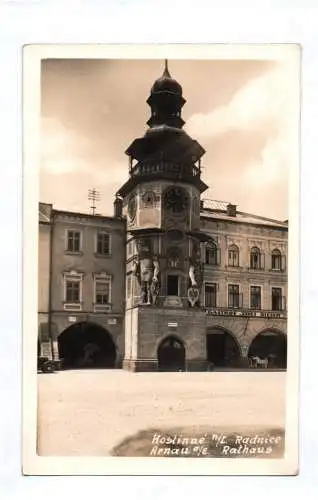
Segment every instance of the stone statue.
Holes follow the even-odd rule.
[[[187,292],[189,302],[192,307],[198,302],[199,298],[199,289],[197,276],[198,270],[198,265],[196,265],[196,263],[195,259],[190,259],[189,264],[189,271],[190,285],[188,289],[188,294]]]
[[[189,270],[189,276],[191,281],[191,285],[192,287],[197,286],[197,282],[195,278],[195,267],[193,263],[190,263]]]
[[[155,255],[152,259],[149,255],[148,257],[141,258],[135,261],[133,265],[133,274],[136,276],[141,289],[142,297],[142,303],[150,305],[154,305],[159,292],[159,278],[158,278],[160,270],[158,260]]]
[[[160,268],[159,263],[157,256],[154,256],[153,261],[153,276],[151,285],[150,289],[152,300],[152,304],[155,305],[157,297],[159,293],[160,288],[159,279]]]

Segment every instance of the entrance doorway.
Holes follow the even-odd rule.
[[[111,336],[107,330],[101,326],[90,322],[81,322],[71,326],[62,332],[58,338],[59,357],[63,360],[63,368],[114,368],[116,361],[116,348]]]
[[[264,331],[257,335],[252,342],[249,350],[248,357],[258,357],[262,359],[267,358],[268,360],[268,368],[278,368],[285,369],[287,366],[287,337],[284,333],[280,332],[272,331]]]
[[[185,349],[183,343],[175,337],[171,336],[164,339],[161,343],[158,349],[158,369],[161,371],[185,371]]]
[[[208,330],[206,341],[207,341],[207,360],[212,363],[213,363],[215,367],[240,367],[240,350],[238,345],[233,335],[226,331],[220,328],[212,328]]]
[[[168,275],[167,278],[167,295],[170,296],[178,296],[179,294],[179,276],[175,275]]]

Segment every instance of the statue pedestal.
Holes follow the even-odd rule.
[[[164,299],[163,306],[164,307],[182,307],[183,305],[182,300],[180,297],[176,296],[168,296]]]

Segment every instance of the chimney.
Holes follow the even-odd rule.
[[[231,217],[236,217],[236,210],[237,206],[230,203],[227,206],[227,215]]]
[[[123,202],[122,198],[120,198],[117,194],[116,197],[114,201],[114,217],[119,218],[123,217],[122,216],[123,208]]]

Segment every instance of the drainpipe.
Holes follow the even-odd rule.
[[[54,346],[53,334],[52,329],[52,281],[53,253],[53,240],[54,230],[53,232],[54,226],[54,214],[53,212],[52,217],[50,229],[50,246],[49,269],[49,301],[48,299],[49,305],[48,318],[49,336],[51,347],[51,351],[52,361],[55,361]]]

